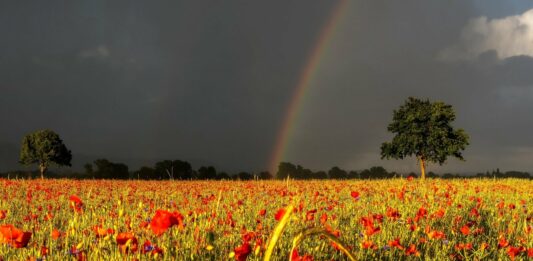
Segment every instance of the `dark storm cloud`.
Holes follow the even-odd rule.
[[[2,140],[11,147],[17,146],[24,134],[38,128],[51,128],[59,132],[72,150],[78,154],[124,159],[131,158],[150,159],[175,158],[203,160],[231,170],[241,169],[246,170],[264,167],[291,89],[320,28],[334,3],[319,2],[302,5],[295,2],[252,3],[248,1],[221,3],[167,1],[147,4],[143,2],[94,1],[82,3],[58,1],[39,4],[2,3],[0,30],[2,34],[0,64],[1,78],[0,115],[5,128],[0,129]],[[13,164],[2,164],[2,169],[17,167]]]
[[[15,1],[0,4],[0,131],[0,170],[16,168],[17,148],[23,135],[35,129],[51,128],[57,131],[77,156],[77,167],[97,156],[124,161],[135,167],[157,159],[176,158],[211,164],[227,170],[257,170],[266,169],[277,133],[298,78],[321,29],[328,19],[335,1],[231,1],[216,2],[192,1],[89,1],[85,2],[51,1],[30,4]],[[416,170],[416,165],[409,161],[380,161],[379,150],[380,143],[390,138],[386,128],[394,110],[409,95],[441,100],[454,105],[458,116],[456,125],[465,129],[471,136],[471,145],[465,153],[466,163],[452,162],[440,170],[481,171],[492,168],[533,170],[526,158],[533,156],[532,122],[527,116],[533,109],[532,57],[526,56],[504,56],[499,46],[486,50],[476,45],[467,37],[471,20],[486,15],[487,42],[500,32],[493,30],[490,21],[523,14],[533,5],[519,1],[350,1],[322,60],[295,126],[294,136],[288,147],[288,159],[308,167],[323,169],[336,165],[344,168],[359,169],[375,164],[399,170]],[[468,56],[460,51],[475,50],[469,59],[442,59],[449,49],[459,58]]]
[[[457,114],[456,126],[466,129],[471,137],[471,145],[466,152],[467,163],[453,161],[441,168],[432,168],[437,171],[481,171],[498,167],[507,169],[514,168],[531,171],[533,167],[526,159],[532,156],[533,140],[528,133],[533,127],[533,121],[528,120],[527,114],[532,111],[533,83],[531,57],[523,56],[499,59],[496,51],[487,51],[469,61],[442,61],[439,56],[443,51],[461,41],[461,33],[470,20],[482,16],[489,16],[488,20],[521,14],[529,8],[504,8],[498,13],[487,7],[496,3],[486,2],[483,8],[472,2],[403,1],[395,3],[379,1],[353,3],[332,45],[331,55],[324,60],[306,105],[289,158],[319,168],[327,167],[323,162],[351,169],[359,169],[374,165],[384,165],[393,169],[405,171],[418,170],[414,161],[382,161],[379,156],[379,145],[392,137],[385,130],[392,117],[392,111],[410,95],[444,101],[453,105]]]

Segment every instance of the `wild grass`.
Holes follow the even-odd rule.
[[[499,180],[486,179],[409,181],[405,179],[371,181],[180,181],[0,180],[0,226],[12,225],[21,231],[33,233],[25,247],[16,248],[16,240],[0,236],[0,260],[73,260],[77,259],[98,260],[223,260],[230,259],[253,260],[348,260],[404,260],[433,259],[437,260],[526,259],[533,257],[533,181],[511,179]],[[152,228],[156,210],[167,210],[172,214],[173,222],[163,234],[157,236]],[[71,199],[74,194],[82,201],[78,205]],[[126,237],[124,245],[120,241],[129,231],[133,238]],[[283,209],[286,214],[276,216]],[[178,222],[178,212],[182,219]]]

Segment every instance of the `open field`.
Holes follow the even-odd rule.
[[[424,183],[417,180],[395,179],[375,181],[211,181],[85,181],[63,180],[0,180],[0,260],[25,260],[32,259],[61,260],[76,259],[99,260],[153,259],[176,260],[221,260],[225,259],[254,260],[262,259],[270,237],[283,216],[283,212],[289,205],[295,208],[274,250],[273,260],[288,260],[294,237],[304,229],[317,227],[338,238],[358,260],[378,259],[390,260],[427,258],[436,259],[527,259],[533,257],[533,182],[529,180],[508,179],[504,180],[428,180]],[[293,254],[294,260],[346,260],[347,256],[323,234],[304,238]]]

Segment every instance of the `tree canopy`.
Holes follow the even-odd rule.
[[[391,142],[384,142],[381,147],[381,154],[382,158],[387,158],[402,159],[409,156],[416,156],[420,164],[422,178],[425,178],[425,168],[426,162],[430,162],[437,163],[441,165],[447,160],[448,156],[452,156],[464,161],[462,152],[468,144],[468,136],[463,129],[455,129],[450,125],[455,119],[455,114],[452,106],[439,101],[435,102],[409,97],[405,103],[399,109],[394,111],[393,116],[393,121],[388,126],[388,131],[395,134]]]
[[[110,161],[106,159],[98,159],[93,162],[97,169],[93,174],[94,178],[101,179],[109,178],[110,179],[129,179],[129,171],[128,166],[122,163],[115,163]]]
[[[58,134],[50,130],[40,130],[29,134],[23,137],[20,154],[20,163],[24,165],[38,164],[41,176],[43,179],[45,173],[49,167],[53,165],[62,166],[71,166],[72,154],[63,143]]]
[[[193,171],[191,166],[189,162],[178,160],[165,160],[156,163],[154,168],[155,170],[155,175],[160,179],[188,179],[192,177],[192,173]]]

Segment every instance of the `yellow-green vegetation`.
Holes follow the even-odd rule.
[[[526,260],[533,257],[533,182],[529,180],[508,179],[426,180],[393,179],[374,181],[170,181],[40,180],[0,180],[0,260],[148,260],[152,259],[169,260],[350,260],[384,259],[388,260],[447,259],[487,260],[508,259]]]

